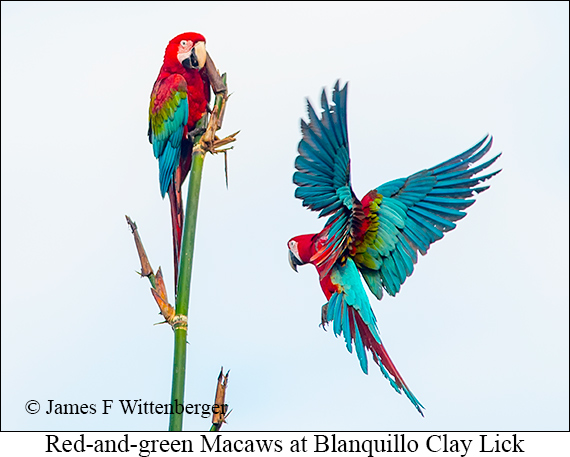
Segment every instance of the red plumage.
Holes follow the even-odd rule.
[[[203,68],[199,70],[185,68],[178,58],[178,52],[181,41],[188,41],[194,43],[205,42],[204,36],[198,33],[191,32],[187,32],[177,36],[170,41],[166,48],[162,66],[153,88],[153,94],[156,93],[163,99],[169,96],[172,89],[171,87],[161,87],[166,79],[170,76],[177,74],[183,76],[186,82],[186,87],[188,107],[188,120],[184,129],[184,138],[187,139],[188,134],[195,128],[197,123],[207,111],[207,107],[210,100],[210,83],[207,75]],[[182,147],[181,163],[186,162],[182,167],[182,180],[180,184],[184,181],[189,171],[191,163],[191,151],[188,144],[186,148]],[[159,104],[157,95],[157,102],[154,107],[155,113],[162,105],[162,100]]]
[[[173,170],[172,175],[168,172],[166,177],[160,178],[165,180],[164,187],[168,184],[168,192],[170,201],[173,232],[175,283],[177,282],[183,223],[183,207],[180,189],[191,167],[194,129],[207,110],[210,97],[210,84],[204,66],[206,57],[205,38],[200,33],[188,32],[174,37],[166,46],[163,62],[151,94],[149,137],[155,148],[155,155],[158,159],[166,150],[172,155],[171,162],[164,161],[166,166]],[[178,109],[185,109],[186,103],[188,114],[187,119],[180,119]],[[179,149],[172,153],[173,144]],[[182,140],[178,134],[183,127]]]

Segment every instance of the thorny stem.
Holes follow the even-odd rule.
[[[184,396],[186,372],[187,344],[187,320],[189,304],[190,289],[198,207],[203,166],[206,152],[215,152],[215,132],[221,127],[221,119],[228,96],[227,89],[216,94],[216,99],[210,120],[206,131],[194,146],[189,181],[187,203],[187,209],[183,229],[176,303],[176,322],[173,326],[175,334],[173,372],[171,403],[173,408],[173,413],[170,417],[169,431],[182,431],[183,414],[176,414],[175,406],[184,404]],[[225,74],[222,78],[225,87]]]

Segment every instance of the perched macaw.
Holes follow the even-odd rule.
[[[159,164],[159,179],[162,198],[168,191],[170,200],[173,229],[175,280],[177,281],[183,219],[182,202],[180,188],[190,168],[193,137],[198,131],[195,126],[207,111],[210,98],[210,84],[204,68],[207,56],[204,37],[199,33],[187,32],[174,37],[166,47],[163,64],[152,90],[149,111],[149,125],[148,136]]]
[[[297,186],[295,196],[303,201],[303,205],[314,211],[320,211],[319,216],[330,216],[321,233],[296,236],[288,241],[289,257],[292,268],[309,263],[314,265],[318,271],[321,287],[328,301],[322,308],[321,317],[323,328],[331,321],[335,336],[343,335],[350,353],[354,344],[362,370],[368,374],[367,350],[395,390],[400,394],[402,390],[423,417],[423,407],[408,387],[392,362],[380,337],[375,317],[361,280],[362,276],[371,292],[380,300],[384,290],[391,296],[396,295],[404,281],[412,274],[418,251],[425,256],[430,245],[456,226],[455,222],[466,215],[464,210],[475,202],[473,196],[489,188],[480,184],[497,174],[500,170],[484,175],[475,176],[495,162],[500,154],[481,164],[474,166],[491,148],[492,138],[487,136],[472,148],[440,164],[407,177],[388,182],[372,190],[360,201],[351,188],[349,148],[347,129],[347,85],[340,91],[338,80],[332,94],[333,105],[329,105],[325,90],[322,94],[321,103],[323,111],[319,117],[309,101],[308,106],[309,123],[301,120],[302,139],[299,144],[293,181]]]

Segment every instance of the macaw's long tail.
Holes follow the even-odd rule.
[[[422,416],[424,407],[411,391],[393,363],[380,339],[376,325],[376,321],[371,308],[363,316],[355,307],[347,305],[346,295],[342,293],[334,293],[328,303],[326,320],[333,323],[333,329],[336,336],[344,334],[347,349],[352,353],[352,343],[354,343],[361,367],[364,373],[368,374],[368,364],[366,350],[370,351],[374,360],[379,367],[383,374],[398,393],[404,393]]]
[[[424,408],[408,387],[392,361],[380,339],[375,337],[358,313],[353,309],[349,309],[349,316],[351,328],[360,333],[360,349],[357,341],[355,341],[356,350],[360,360],[362,369],[366,372],[365,368],[367,364],[366,357],[364,353],[365,366],[362,368],[362,359],[361,354],[364,350],[362,346],[371,352],[373,359],[380,368],[385,377],[387,378],[394,389],[400,394],[402,390],[423,417],[422,409]]]
[[[368,364],[366,350],[370,351],[374,360],[384,375],[396,391],[401,394],[402,390],[423,417],[422,408],[424,408],[405,383],[388,354],[380,338],[374,313],[360,279],[358,271],[352,259],[348,258],[344,265],[338,261],[331,270],[329,279],[325,279],[321,284],[325,289],[331,292],[325,315],[323,314],[324,323],[332,322],[334,332],[337,337],[343,334],[348,351],[352,353],[352,344],[354,343],[363,373],[368,373]]]
[[[171,210],[173,238],[174,276],[175,274],[175,288],[177,291],[177,285],[179,266],[180,255],[182,235],[182,230],[184,218],[181,191],[180,167],[179,166],[175,172],[168,190]]]

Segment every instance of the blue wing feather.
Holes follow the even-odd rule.
[[[319,217],[330,216],[320,236],[325,240],[311,260],[318,268],[322,278],[347,249],[374,294],[380,298],[382,294],[381,286],[392,295],[397,293],[407,277],[411,275],[419,253],[425,256],[431,244],[456,227],[456,222],[466,216],[465,210],[475,202],[474,196],[489,188],[481,184],[501,171],[478,175],[496,162],[500,154],[482,163],[478,163],[491,150],[493,139],[488,135],[471,148],[437,165],[404,178],[394,179],[374,189],[376,209],[367,208],[369,221],[377,221],[361,230],[364,219],[362,204],[353,193],[350,180],[350,164],[346,114],[347,84],[341,89],[337,80],[332,93],[332,105],[323,89],[320,102],[322,111],[319,115],[311,104],[307,102],[308,122],[301,121],[302,138],[298,148],[299,154],[295,161],[296,172],[292,180],[297,186],[295,193],[305,207],[319,212]]]
[[[367,250],[361,256],[355,255],[355,261],[370,289],[377,297],[383,295],[378,292],[378,283],[391,295],[396,294],[407,277],[413,273],[413,266],[417,261],[417,251],[425,255],[432,243],[442,238],[445,232],[452,230],[456,227],[456,222],[466,216],[465,210],[476,201],[471,197],[489,188],[478,185],[496,175],[500,170],[480,176],[476,175],[495,163],[500,154],[481,164],[475,165],[491,148],[493,137],[487,136],[472,148],[436,166],[416,173],[408,177],[391,181],[380,186],[374,190],[379,197],[379,202],[372,216],[379,218],[372,249],[377,249],[379,256],[372,262]],[[397,218],[401,218],[401,223],[397,224]],[[370,268],[375,263],[378,268]]]
[[[173,175],[180,162],[181,145],[189,111],[187,96],[187,86],[183,76],[176,74],[156,82],[152,92],[149,113],[149,139],[153,145],[153,152],[159,163],[159,178],[161,194],[164,197],[172,180]]]
[[[302,138],[298,147],[299,154],[295,161],[295,167],[298,171],[294,174],[293,181],[297,186],[294,197],[301,199],[304,206],[314,211],[319,211],[319,217],[330,216],[324,230],[329,234],[328,240],[316,254],[315,261],[321,269],[321,274],[325,275],[347,245],[350,231],[353,206],[360,204],[352,191],[350,180],[350,163],[346,122],[346,104],[347,84],[341,90],[337,81],[332,95],[333,105],[329,103],[324,89],[321,96],[322,114],[318,115],[310,102],[307,101],[308,123],[301,119]],[[342,233],[342,239],[337,235]]]

